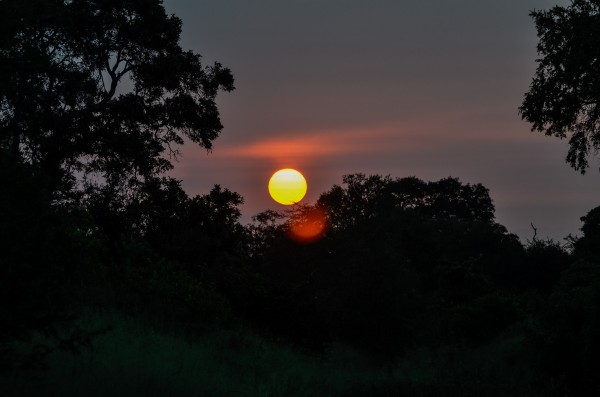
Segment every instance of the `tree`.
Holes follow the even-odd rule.
[[[179,46],[181,20],[175,16],[166,14],[161,0],[32,0],[25,2],[18,0],[4,0],[0,5],[0,149],[42,170],[51,177],[55,191],[77,171],[86,179],[118,186],[129,186],[171,168],[167,155],[176,157],[179,153],[177,145],[183,144],[185,137],[209,150],[222,128],[215,100],[218,91],[234,89],[232,73],[218,63],[204,68],[200,56]]]
[[[343,182],[347,187],[334,185],[332,189],[320,196],[317,205],[327,211],[332,230],[340,230],[353,226],[361,221],[388,214],[392,211],[399,210],[415,211],[436,218],[454,218],[491,224],[494,220],[494,207],[487,188],[480,184],[463,184],[456,178],[448,177],[435,182],[425,182],[415,177],[397,178],[393,179],[388,176],[374,175],[366,176],[360,173],[343,176]]]
[[[264,280],[266,291],[259,296],[255,317],[276,333],[285,335],[298,343],[319,346],[334,340],[364,349],[384,359],[394,358],[412,346],[446,339],[453,343],[461,342],[475,334],[483,344],[517,319],[512,303],[501,294],[485,298],[500,286],[511,286],[520,276],[520,266],[525,256],[518,238],[494,221],[494,206],[487,190],[483,185],[462,183],[454,177],[426,183],[415,177],[399,178],[377,175],[354,174],[343,176],[343,183],[322,194],[315,205],[297,206],[284,214],[268,212],[256,219],[258,225],[250,229],[254,238],[253,264]],[[301,225],[325,224],[324,234],[310,244],[299,244],[292,238],[285,238],[297,222]],[[494,314],[485,316],[480,323],[471,319],[471,313],[483,313],[489,308]],[[323,213],[326,219],[311,217],[315,214]],[[455,332],[447,337],[449,327]]]
[[[575,241],[574,247],[576,256],[586,258],[597,263],[600,262],[600,206],[591,210],[584,216],[580,218],[583,223],[581,230],[583,232],[583,236]]]
[[[566,160],[574,169],[584,173],[588,165],[588,157],[591,151],[597,152],[600,148],[600,0],[574,0],[568,7],[556,6],[548,11],[533,11],[529,14],[534,19],[539,39],[537,50],[540,57],[537,61],[537,68],[530,87],[519,110],[522,118],[532,124],[532,131],[540,131],[549,136],[564,138],[570,135],[569,142],[570,146]]]
[[[209,150],[222,128],[215,100],[218,92],[233,90],[233,74],[218,63],[207,67],[202,65],[200,56],[179,46],[181,19],[166,14],[161,0],[2,0],[0,5],[0,284],[2,307],[0,311],[0,366],[15,366],[15,360],[4,360],[14,340],[28,336],[33,331],[55,332],[90,300],[94,306],[96,288],[107,288],[101,295],[121,294],[138,269],[149,263],[155,266],[137,279],[145,282],[130,285],[150,285],[165,295],[192,301],[199,297],[210,297],[201,284],[181,271],[168,278],[172,266],[149,248],[145,239],[158,230],[163,232],[172,214],[213,212],[210,221],[226,232],[238,227],[240,197],[226,190],[215,189],[206,197],[189,199],[174,180],[161,177],[162,172],[172,167],[170,160],[179,156],[178,147],[186,138]],[[221,307],[218,303],[203,305],[210,310]],[[111,268],[112,262],[129,265]]]
[[[166,179],[155,183],[148,191],[146,200],[140,203],[140,213],[147,214],[145,236],[151,245],[160,255],[189,267],[223,266],[223,257],[228,255],[232,257],[241,256],[241,244],[243,228],[238,222],[241,215],[238,206],[243,203],[242,196],[216,185],[208,194],[188,198],[176,181]]]
[[[83,305],[91,300],[104,280],[102,266],[99,260],[98,242],[90,232],[91,226],[88,217],[77,208],[51,205],[45,188],[47,180],[28,165],[19,163],[11,156],[0,150],[0,375],[5,370],[26,365],[40,366],[44,357],[50,350],[38,345],[29,353],[27,347],[21,348],[14,345],[14,341],[28,341],[33,331],[43,334],[56,343],[73,341],[66,326]],[[57,332],[57,326],[61,326],[64,333]]]

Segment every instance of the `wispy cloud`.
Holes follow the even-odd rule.
[[[227,157],[248,158],[284,158],[294,157],[311,158],[357,154],[366,155],[377,153],[401,152],[462,141],[469,143],[509,142],[516,141],[523,142],[532,140],[532,135],[512,133],[509,127],[490,118],[484,107],[475,113],[464,109],[447,109],[429,113],[426,117],[422,116],[396,121],[389,124],[364,126],[353,128],[338,128],[315,130],[282,131],[248,142],[220,148],[219,155]]]
[[[386,152],[390,150],[398,150],[397,143],[402,140],[403,131],[394,127],[378,127],[353,130],[325,130],[306,133],[286,133],[275,137],[267,138],[236,146],[222,148],[220,155],[223,156],[257,158],[304,157],[311,158],[352,154],[357,153],[363,154],[377,152]],[[406,146],[411,146],[415,143],[414,139],[406,139]],[[393,141],[394,145],[389,145]]]

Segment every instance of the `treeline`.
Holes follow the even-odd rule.
[[[45,355],[56,349],[85,349],[102,330],[61,332],[83,313],[117,310],[159,330],[184,338],[198,339],[208,329],[250,327],[275,343],[283,343],[315,357],[326,357],[332,344],[345,344],[359,349],[385,367],[425,348],[434,361],[465,364],[465,378],[454,379],[456,393],[499,395],[565,395],[587,395],[600,387],[594,369],[600,367],[600,316],[600,206],[583,217],[582,237],[569,239],[566,244],[536,238],[523,244],[494,219],[494,206],[486,188],[450,178],[428,183],[414,177],[396,178],[357,174],[344,176],[343,183],[322,194],[314,205],[298,206],[285,213],[270,211],[257,215],[251,225],[239,224],[241,196],[217,185],[206,195],[189,197],[175,179],[156,178],[139,189],[117,195],[102,191],[58,201],[46,187],[44,175],[4,154],[1,159],[0,230],[2,345],[2,370],[43,366]],[[289,237],[290,229],[303,222],[315,222],[310,213],[324,214],[322,234],[306,244]],[[37,332],[55,340],[54,346],[23,353],[14,348],[16,341],[25,340]],[[424,395],[441,380],[430,379],[417,389]],[[466,359],[485,350],[486,360]],[[483,366],[491,372],[482,375]]]

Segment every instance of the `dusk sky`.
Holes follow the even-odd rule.
[[[532,222],[541,236],[561,239],[570,233],[579,234],[580,217],[600,204],[600,161],[594,159],[584,177],[564,162],[569,143],[530,130],[530,126],[519,118],[518,109],[535,70],[537,36],[529,10],[569,4],[567,0],[425,0],[421,1],[313,0],[164,0],[165,8],[183,19],[182,46],[201,54],[206,65],[216,61],[233,70],[236,91],[221,94],[218,101],[224,128],[211,153],[187,143],[172,175],[182,180],[189,195],[206,194],[215,183],[243,195],[243,223],[262,210],[283,208],[268,196],[267,185],[270,175],[280,168],[297,168],[308,180],[308,193],[303,202],[314,203],[321,193],[342,182],[342,175],[359,172],[397,177],[415,176],[426,181],[452,176],[469,183],[481,183],[488,188],[495,205],[497,221],[524,240],[533,237]]]

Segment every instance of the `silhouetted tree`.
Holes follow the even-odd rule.
[[[265,300],[263,321],[279,332],[304,343],[311,341],[313,346],[332,340],[340,340],[383,357],[396,357],[409,346],[432,342],[465,343],[470,340],[485,343],[521,317],[517,304],[503,292],[505,287],[513,287],[520,276],[525,253],[516,236],[509,234],[504,227],[494,222],[494,208],[487,190],[481,185],[463,184],[453,177],[434,182],[424,182],[415,177],[395,179],[378,175],[345,175],[343,186],[336,186],[322,194],[315,205],[297,207],[285,214],[265,216],[265,227],[254,230],[268,242],[256,257],[257,267],[270,287],[271,300]],[[312,224],[311,214],[315,211],[324,213],[328,221],[324,234],[310,244],[297,243],[286,235],[296,222]],[[488,309],[494,313],[482,318]]]
[[[600,5],[597,0],[573,0],[569,6],[556,6],[547,11],[534,11],[530,13],[535,22],[539,41],[537,48],[540,57],[537,61],[538,66],[529,89],[519,110],[522,118],[532,123],[532,130],[540,131],[548,135],[564,138],[570,135],[569,141],[570,147],[566,160],[574,169],[584,173],[588,165],[587,155],[593,150],[597,152],[600,148]]]
[[[160,255],[184,264],[197,266],[200,262],[209,263],[223,251],[240,253],[242,241],[242,228],[239,222],[240,212],[238,206],[244,202],[240,195],[216,185],[208,194],[188,197],[177,180],[165,178],[144,186],[142,199],[132,206],[132,211],[139,213],[143,223],[140,228],[140,232]]]
[[[576,256],[586,258],[600,264],[600,207],[596,207],[588,212],[585,216],[581,217],[582,224],[581,231],[583,232],[583,236],[576,240],[574,244],[574,252]]]
[[[554,379],[565,395],[584,396],[593,394],[600,390],[600,381],[594,371],[600,366],[600,344],[598,337],[600,330],[600,265],[580,258],[563,272],[558,286],[542,308],[540,314],[532,323],[538,325],[534,332],[537,351],[540,353],[542,372],[550,379]]]
[[[213,287],[174,266],[175,259],[159,242],[168,242],[169,232],[179,233],[180,244],[201,242],[202,254],[213,259],[225,257],[225,248],[234,238],[229,233],[242,228],[237,222],[241,196],[218,188],[205,197],[188,198],[175,180],[160,177],[162,172],[172,167],[169,160],[179,155],[178,147],[187,139],[209,150],[222,128],[215,100],[219,91],[234,89],[232,73],[218,63],[203,67],[200,56],[180,48],[181,19],[166,14],[161,0],[8,0],[0,2],[0,227],[0,297],[2,301],[0,343],[3,347],[34,330],[51,330],[78,306],[84,304],[98,284],[110,304],[114,294],[116,299],[146,301],[155,293],[177,308],[201,308],[203,313],[227,311],[226,299],[213,292]],[[200,218],[206,222],[195,240],[181,230]],[[180,250],[181,256],[190,255],[190,251]]]
[[[376,216],[380,216],[395,210],[411,210],[428,215],[434,218],[453,218],[467,220],[475,220],[485,223],[492,223],[494,218],[494,207],[487,189],[480,184],[462,184],[457,178],[447,178],[434,182],[424,182],[415,177],[399,178],[393,179],[388,176],[356,174],[343,176],[344,187],[335,185],[331,190],[322,194],[318,201],[319,206],[327,209],[331,227],[336,231],[353,225],[361,220],[370,219]]]
[[[87,303],[103,283],[103,270],[99,260],[99,244],[92,232],[93,228],[89,218],[80,208],[64,205],[50,205],[47,179],[44,174],[35,171],[32,167],[21,163],[9,154],[0,151],[0,373],[7,368],[28,364],[39,365],[43,357],[48,351],[44,349],[34,352],[33,359],[24,361],[28,355],[26,350],[13,348],[14,340],[28,341],[32,330],[57,339],[63,337],[57,330],[56,325],[63,325]]]
[[[8,0],[0,2],[0,148],[11,152],[13,156],[42,170],[49,175],[53,191],[76,171],[96,182],[127,187],[172,167],[164,155],[178,156],[177,145],[182,144],[185,137],[209,150],[222,128],[215,100],[218,90],[233,90],[233,78],[229,70],[217,63],[203,68],[198,54],[180,48],[181,20],[173,15],[167,16],[160,0],[33,0],[29,1]]]
[[[567,269],[572,262],[572,258],[562,245],[552,240],[542,240],[535,238],[525,245],[526,259],[524,263],[517,282],[520,287],[527,290],[536,290],[548,293],[555,287],[559,280],[563,271]]]
[[[285,221],[285,214],[281,212],[273,210],[266,210],[252,217],[252,223],[246,226],[247,245],[248,253],[251,259],[258,260],[275,244],[277,240],[283,238],[284,233],[283,224]]]

